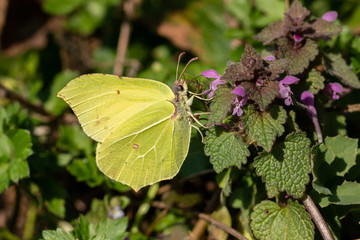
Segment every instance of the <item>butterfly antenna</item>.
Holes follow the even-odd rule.
[[[181,52],[178,57],[178,60],[176,72],[176,81],[178,81],[178,73],[180,61],[182,57],[185,53],[186,52]]]
[[[190,59],[182,71],[179,77],[179,81],[180,80],[182,76],[184,73],[184,72],[190,63],[194,61],[198,60],[198,57],[193,57],[195,58]]]

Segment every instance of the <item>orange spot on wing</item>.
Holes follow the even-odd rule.
[[[132,146],[133,149],[139,149],[140,146],[139,145],[134,143]]]

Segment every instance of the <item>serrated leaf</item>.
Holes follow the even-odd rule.
[[[235,99],[235,95],[231,93],[231,89],[223,87],[216,90],[212,102],[210,106],[211,114],[209,118],[209,124],[219,123],[220,122],[225,119]]]
[[[103,239],[110,239],[108,240],[117,239],[122,239],[128,235],[125,231],[127,227],[128,219],[125,217],[116,220],[115,220],[108,218],[103,219],[96,227],[95,232],[92,236],[95,236],[102,235],[107,237]]]
[[[267,27],[262,29],[259,33],[254,36],[254,39],[260,41],[264,43],[264,45],[268,45],[274,40],[285,36],[286,31],[284,31],[284,21],[282,20],[280,20],[273,23],[272,23]]]
[[[301,5],[298,1],[299,0],[294,0],[296,1],[293,1],[289,9],[285,14],[287,16],[291,18],[293,22],[291,23],[298,25],[300,25],[303,21],[305,19],[310,15],[310,11]]]
[[[248,69],[240,63],[229,62],[227,65],[227,67],[224,72],[224,73],[221,78],[221,79],[226,80],[233,83],[243,81],[248,81],[252,80],[253,76],[253,72]]]
[[[229,132],[219,126],[211,127],[207,132],[204,140],[205,146],[205,154],[210,157],[210,162],[212,163],[215,170],[218,173],[227,168],[233,166],[241,167],[241,164],[245,164],[250,153],[240,135],[234,132]]]
[[[284,127],[282,126],[286,121],[287,117],[286,112],[281,106],[277,105],[271,106],[269,110],[265,112],[261,112],[256,110],[254,105],[249,104],[244,107],[244,114],[242,115],[243,125],[247,135],[249,139],[255,141],[258,145],[263,147],[266,151],[270,151],[272,146],[275,141],[276,137],[281,135],[284,131]]]
[[[333,76],[337,77],[342,83],[348,86],[353,88],[358,89],[360,88],[360,82],[357,76],[356,75],[346,63],[346,61],[342,58],[341,54],[335,54],[331,53],[326,55],[323,59],[323,63],[326,71]]]
[[[80,215],[80,216],[77,220],[76,218],[76,222],[74,230],[75,237],[78,239],[90,239],[90,225],[87,219],[87,218],[82,215]]]
[[[274,79],[279,77],[280,74],[284,72],[287,68],[288,64],[288,60],[286,59],[276,59],[278,60],[268,61],[269,67],[268,65],[269,70],[271,73],[270,79]]]
[[[293,132],[286,136],[285,141],[275,145],[269,153],[264,151],[260,153],[258,157],[255,158],[254,165],[256,169],[256,173],[261,176],[264,182],[271,185],[275,185],[279,191],[286,191],[288,194],[298,198],[302,197],[309,179],[309,174],[311,170],[310,163],[310,140],[301,132]]]
[[[11,161],[8,169],[10,180],[16,183],[21,179],[29,176],[30,175],[30,171],[29,166],[27,161],[19,159],[14,159],[16,160]]]
[[[314,226],[311,220],[311,216],[306,212],[305,208],[296,201],[289,200],[288,205],[282,208],[274,202],[266,200],[255,206],[251,215],[251,227],[254,235],[257,239],[264,240],[283,239],[292,240],[290,239],[299,240],[310,240],[314,239]]]
[[[336,186],[332,192],[331,195],[325,196],[324,195],[319,203],[320,207],[325,207],[329,205],[329,204],[342,205],[351,205],[360,204],[360,183],[344,181],[341,185]]]
[[[307,90],[314,94],[314,95],[324,88],[324,84],[325,78],[321,75],[322,74],[314,69],[312,69],[309,73],[309,74],[306,80],[306,90]]]
[[[75,237],[71,234],[66,232],[60,228],[57,228],[55,232],[55,230],[46,230],[42,232],[42,236],[44,239],[45,240],[75,240]]]
[[[266,109],[273,101],[279,93],[279,90],[278,81],[274,80],[275,81],[267,81],[261,86],[257,86],[256,83],[250,82],[242,82],[241,85],[244,89],[245,91],[248,95],[249,99],[253,100],[259,107],[262,111],[266,110]]]
[[[246,43],[244,52],[241,58],[241,64],[251,71],[252,71],[263,68],[263,61],[261,55],[249,44],[247,44]]]
[[[279,193],[279,192],[275,185],[272,185],[265,183],[265,187],[268,198],[272,198],[277,196]]]
[[[292,43],[286,38],[280,38],[277,42],[280,53],[280,57],[285,57],[288,61],[288,68],[287,70],[289,75],[295,75],[303,72],[309,65],[311,61],[313,61],[318,54],[318,45],[311,39],[307,38],[305,44],[300,48],[293,48]]]
[[[311,24],[311,28],[314,29],[314,33],[308,33],[310,34],[305,33],[304,36],[307,37],[314,39],[330,38],[330,37],[338,35],[341,31],[342,30],[341,26],[334,24],[336,23],[326,21],[321,18],[317,18],[316,21]]]
[[[351,167],[353,167],[356,163],[356,159],[358,143],[358,139],[354,139],[344,136],[337,136],[335,137],[326,137],[323,143],[314,147],[312,151],[313,153],[313,161],[314,165],[313,169],[314,177],[314,181],[317,180],[316,184],[323,187],[328,187],[327,184],[331,184],[333,182],[331,180],[336,176],[344,177]],[[320,189],[314,187],[317,191]],[[319,191],[319,193],[325,193],[320,191]]]

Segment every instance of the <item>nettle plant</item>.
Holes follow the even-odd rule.
[[[213,79],[209,90],[205,92],[211,100],[210,107],[211,113],[208,124],[209,128],[204,139],[206,155],[210,156],[210,160],[216,172],[220,174],[225,182],[223,194],[233,199],[230,192],[231,185],[242,180],[248,182],[244,185],[250,191],[254,191],[246,176],[241,179],[237,176],[233,176],[227,168],[235,166],[255,172],[264,181],[268,201],[251,198],[247,201],[253,201],[250,224],[253,235],[258,239],[290,239],[313,239],[315,235],[311,215],[325,239],[332,239],[330,232],[320,220],[321,216],[317,211],[309,195],[311,195],[322,208],[331,204],[346,205],[359,203],[359,183],[353,182],[348,170],[355,165],[358,145],[357,139],[348,138],[344,132],[344,116],[328,111],[345,92],[360,88],[360,82],[340,54],[322,51],[316,41],[327,40],[341,32],[341,27],[333,22],[337,17],[337,13],[333,11],[325,14],[320,18],[311,17],[310,12],[295,0],[285,14],[285,18],[270,25],[253,37],[272,48],[272,54],[263,58],[251,45],[246,45],[240,62],[229,62],[222,76],[213,70],[203,71],[202,76]],[[246,202],[244,197],[234,193],[242,201]],[[260,191],[261,187],[255,187]]]

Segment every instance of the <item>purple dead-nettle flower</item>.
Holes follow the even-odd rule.
[[[293,104],[292,101],[290,94],[291,95],[293,94],[291,90],[289,85],[293,84],[299,81],[299,79],[295,77],[291,76],[286,76],[283,80],[279,81],[279,93],[278,97],[281,98],[285,99],[285,105],[287,105],[288,106]]]
[[[314,95],[310,92],[308,91],[304,91],[301,95],[301,100],[309,109],[309,111],[313,118],[317,116],[317,112],[314,105]]]
[[[212,69],[202,72],[202,74],[204,77],[211,78],[215,78],[210,84],[210,89],[203,92],[203,94],[208,94],[208,97],[211,98],[213,97],[216,90],[217,90],[217,86],[220,84],[224,84],[227,82],[224,80],[220,79],[221,77],[215,70]]]
[[[328,11],[330,12],[326,12],[322,17],[322,19],[328,22],[333,22],[337,19],[338,15],[339,14],[335,11]]]
[[[330,96],[333,100],[338,100],[340,97],[341,92],[342,94],[343,88],[340,84],[336,83],[330,83],[325,86],[324,92]]]
[[[248,97],[243,87],[239,86],[238,86],[231,92],[234,93],[236,95],[234,103],[235,107],[234,107],[232,115],[236,115],[240,117],[243,113],[243,110],[241,109],[242,105],[243,107],[247,102]],[[239,97],[241,97],[241,100],[239,100]]]
[[[108,212],[108,216],[112,219],[116,220],[117,219],[124,217],[125,215],[123,211],[120,207],[121,206],[116,205],[116,206],[110,208]]]
[[[272,61],[276,60],[275,56],[271,55],[268,56],[264,59],[268,61]]]

